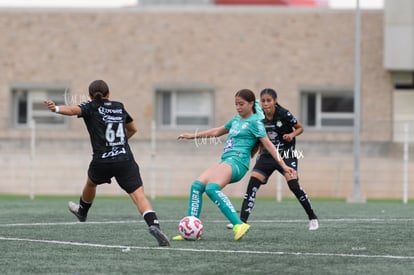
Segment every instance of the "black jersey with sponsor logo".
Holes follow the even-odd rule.
[[[93,160],[99,162],[113,162],[124,161],[133,159],[133,155],[129,146],[125,130],[125,125],[130,122],[132,122],[132,119],[125,109],[122,103],[108,100],[101,101],[91,101],[79,104],[82,111],[81,117],[83,118],[89,133],[93,152]]]
[[[263,120],[268,136],[270,140],[279,150],[279,152],[286,150],[295,150],[295,138],[290,142],[283,140],[283,135],[291,133],[294,131],[294,125],[298,123],[297,119],[291,114],[289,110],[286,109],[277,104],[275,112],[271,121],[266,118]]]

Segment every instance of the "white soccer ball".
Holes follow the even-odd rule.
[[[178,227],[180,235],[186,240],[190,240],[194,241],[199,239],[203,231],[203,225],[201,221],[201,220],[194,216],[186,216],[180,220]]]

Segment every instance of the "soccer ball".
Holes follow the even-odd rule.
[[[201,221],[201,220],[194,216],[186,216],[180,220],[178,227],[180,235],[186,240],[190,240],[194,241],[198,239],[201,235],[203,231],[203,225]]]

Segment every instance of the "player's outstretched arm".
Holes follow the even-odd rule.
[[[44,101],[44,102],[48,109],[52,111],[53,112],[68,116],[81,115],[81,108],[78,106],[67,106],[65,105],[57,106],[54,101],[50,100],[49,100]]]
[[[193,133],[183,133],[178,136],[178,139],[190,139],[201,138],[218,137],[228,133],[229,131],[228,129],[223,126],[218,127],[214,128],[213,128],[203,131],[200,132],[196,131]]]
[[[274,145],[269,139],[268,137],[262,137],[264,138],[260,138],[260,140],[263,145],[272,156],[279,164],[283,169],[284,171],[292,176],[296,175],[296,171],[292,168],[286,165],[284,161],[280,155],[277,149]]]

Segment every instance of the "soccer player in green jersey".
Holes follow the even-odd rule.
[[[318,218],[315,213],[307,194],[300,185],[297,171],[299,158],[296,149],[296,136],[300,135],[304,130],[302,124],[293,116],[291,112],[280,105],[277,100],[277,94],[275,90],[267,88],[261,91],[260,96],[261,107],[264,112],[265,117],[263,121],[270,140],[278,149],[283,158],[285,163],[296,171],[296,175],[292,176],[283,172],[282,168],[266,150],[262,150],[257,158],[244,196],[240,214],[240,219],[246,223],[254,207],[257,193],[261,185],[265,185],[272,174],[276,170],[284,175],[286,181],[289,187],[305,211],[309,219],[309,230],[317,230],[319,226]],[[232,229],[233,225],[228,223],[227,228]]]
[[[263,114],[256,102],[255,95],[251,90],[243,89],[236,93],[235,98],[235,104],[238,115],[235,116],[222,126],[195,133],[184,133],[179,135],[178,139],[187,139],[217,137],[228,134],[226,140],[223,153],[220,162],[210,167],[201,174],[191,185],[190,192],[188,210],[188,216],[194,216],[199,218],[202,210],[202,197],[204,192],[219,208],[226,217],[233,225],[234,239],[239,241],[248,231],[251,226],[241,221],[233,205],[229,199],[221,190],[228,184],[240,181],[249,169],[250,160],[256,146],[260,142],[280,165],[286,173],[294,174],[295,170],[286,165],[279,154],[278,151],[268,137],[263,122],[262,124]],[[185,240],[181,235],[173,237],[173,240]]]

